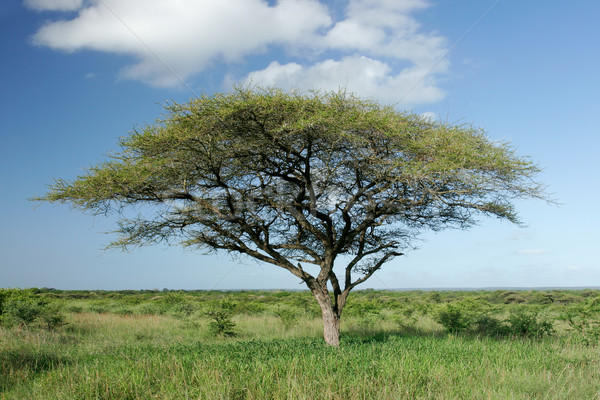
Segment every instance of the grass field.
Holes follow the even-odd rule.
[[[341,348],[328,347],[323,343],[321,322],[308,293],[300,292],[120,292],[74,292],[40,291],[36,296],[62,309],[63,320],[50,330],[35,322],[0,326],[0,399],[426,399],[600,399],[600,350],[594,335],[586,336],[561,318],[568,310],[579,308],[600,293],[564,292],[357,292],[343,319]],[[507,315],[514,307],[535,309],[539,317],[551,322],[553,333],[544,335],[486,334],[468,329],[452,333],[437,321],[436,310],[450,304],[459,304],[464,308],[475,301],[489,306],[487,315]],[[206,310],[225,305],[235,326],[235,336],[217,335],[210,327],[211,319]],[[406,312],[408,304],[415,307],[420,312]],[[290,310],[292,323],[283,323]]]

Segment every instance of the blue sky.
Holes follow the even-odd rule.
[[[600,286],[598,251],[599,146],[600,72],[600,3],[591,0],[565,1],[401,0],[224,0],[217,2],[197,0],[7,0],[0,5],[0,111],[0,179],[0,287],[52,287],[66,289],[210,289],[303,288],[290,273],[244,258],[233,260],[226,254],[205,256],[175,247],[147,247],[127,253],[104,249],[115,219],[80,214],[66,206],[31,203],[27,198],[44,193],[54,178],[72,179],[116,149],[117,138],[159,117],[166,100],[185,101],[197,94],[228,90],[234,82],[287,87],[337,89],[342,85],[364,97],[452,122],[472,123],[484,128],[492,138],[506,140],[545,168],[541,178],[561,206],[532,201],[517,202],[525,229],[497,220],[485,220],[468,231],[453,230],[424,235],[418,249],[387,264],[361,288]]]

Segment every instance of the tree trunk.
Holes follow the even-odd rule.
[[[340,313],[336,309],[332,303],[328,293],[318,290],[312,290],[313,294],[322,310],[322,317],[324,329],[324,338],[326,343],[335,347],[339,347],[340,337]]]
[[[332,309],[328,310],[322,309],[323,322],[324,328],[324,338],[326,343],[330,345],[335,347],[339,347],[340,339],[340,318]]]

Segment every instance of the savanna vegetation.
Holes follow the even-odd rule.
[[[443,399],[489,398],[500,399],[597,399],[600,395],[600,290],[486,291],[357,291],[347,305],[339,348],[328,346],[321,338],[321,310],[309,291],[247,291],[225,292],[151,290],[137,291],[64,291],[48,289],[0,290],[0,399]]]
[[[354,96],[346,92],[286,92],[280,89],[236,88],[231,92],[199,97],[186,104],[171,104],[161,119],[134,132],[120,141],[121,150],[73,181],[57,179],[46,195],[36,197],[37,201],[65,203],[95,215],[117,214],[119,219],[114,246],[126,248],[160,243],[177,244],[203,251],[217,251],[246,256],[287,270],[306,285],[321,308],[324,341],[333,346],[339,346],[341,317],[350,292],[394,258],[413,248],[414,242],[423,231],[470,227],[484,216],[520,223],[513,202],[517,199],[549,199],[542,184],[536,181],[540,168],[528,158],[518,155],[512,145],[491,139],[480,128],[437,122]],[[335,261],[344,263],[343,270],[334,271]]]

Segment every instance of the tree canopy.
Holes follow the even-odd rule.
[[[516,223],[520,222],[512,204],[518,198],[545,198],[544,189],[535,180],[540,168],[526,158],[519,156],[508,143],[493,141],[479,128],[438,122],[359,98],[346,92],[286,92],[278,89],[238,88],[233,91],[195,98],[185,104],[170,103],[163,118],[138,130],[120,141],[121,150],[73,181],[57,180],[46,195],[37,200],[67,203],[94,214],[121,213],[128,205],[149,204],[136,219],[121,217],[114,246],[126,247],[174,241],[195,248],[244,254],[287,270],[306,283],[322,307],[326,342],[336,345],[339,335],[339,319],[350,290],[373,275],[384,263],[408,250],[421,231],[471,227],[482,216],[493,216]],[[311,274],[304,268],[308,263],[318,266],[318,274]],[[346,261],[339,272],[333,264],[343,256]]]

